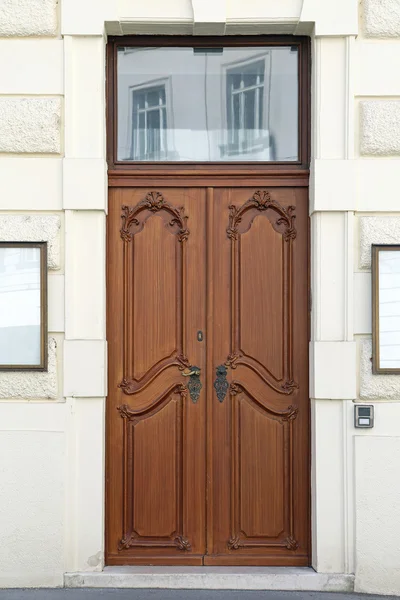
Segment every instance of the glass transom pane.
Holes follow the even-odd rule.
[[[124,47],[118,48],[118,161],[180,161],[184,162],[259,161],[289,162],[298,160],[298,52],[296,47],[288,46],[264,47],[197,48],[179,47],[144,48]]]

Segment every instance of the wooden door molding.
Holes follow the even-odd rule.
[[[183,242],[188,238],[189,232],[187,228],[187,221],[188,217],[184,215],[184,207],[174,207],[166,201],[161,192],[156,191],[152,191],[147,193],[144,199],[139,202],[136,206],[132,207],[124,205],[123,207],[121,235],[122,239],[126,241],[131,241],[134,235],[142,230],[146,220],[146,217],[140,222],[138,218],[141,212],[150,212],[147,216],[147,219],[151,213],[162,212],[167,213],[168,222],[167,223],[173,230],[177,226],[176,232],[179,242]],[[132,231],[135,226],[136,230]]]
[[[260,536],[247,535],[240,519],[240,491],[238,485],[233,485],[239,481],[240,462],[238,446],[233,442],[232,455],[232,470],[231,474],[233,495],[232,499],[231,536],[226,545],[230,551],[248,548],[256,549],[269,548],[267,549],[285,548],[294,552],[300,546],[294,536],[294,489],[292,473],[292,468],[285,478],[284,498],[289,502],[285,508],[286,526],[276,532],[275,540],[264,539]],[[292,460],[293,450],[293,435],[292,424],[298,415],[299,407],[291,404],[285,411],[278,411],[269,406],[265,406],[258,400],[240,383],[233,381],[230,387],[230,396],[236,396],[241,393],[247,403],[268,413],[271,424],[277,430],[280,426],[283,445],[287,449],[288,461]],[[241,426],[240,415],[245,405],[234,403],[232,410],[232,417],[234,430],[233,439],[237,436]]]
[[[145,419],[153,416],[167,406],[172,393],[178,394],[181,398],[176,402],[171,422],[175,424],[177,434],[176,445],[176,454],[178,462],[183,453],[183,408],[187,395],[187,390],[184,385],[179,384],[166,392],[160,400],[152,405],[150,410],[134,411],[126,405],[116,407],[124,421],[124,430],[123,434],[124,444],[124,480],[126,487],[126,496],[124,516],[124,535],[118,544],[118,550],[149,548],[153,550],[160,548],[176,548],[182,551],[191,551],[191,544],[184,534],[184,516],[183,512],[184,492],[180,464],[175,465],[176,472],[180,475],[177,483],[176,528],[165,536],[158,536],[157,539],[143,535],[134,524],[133,511],[129,509],[134,503],[133,493],[134,487],[132,461],[128,459],[133,455],[133,448],[135,428]]]
[[[295,206],[290,205],[286,208],[271,198],[269,190],[258,190],[240,207],[229,205],[229,224],[227,228],[227,235],[232,244],[231,265],[232,278],[231,282],[232,330],[231,334],[232,346],[225,365],[235,370],[239,364],[245,365],[254,371],[263,381],[277,392],[289,395],[299,386],[293,379],[292,354],[292,325],[291,316],[293,308],[292,303],[293,292],[292,287],[292,262],[293,242],[296,238],[297,232],[295,226]],[[282,236],[283,242],[282,260],[284,309],[282,338],[284,342],[282,371],[284,376],[279,379],[270,371],[262,366],[261,362],[255,357],[250,357],[242,347],[240,334],[239,301],[240,291],[239,287],[240,275],[240,237],[249,231],[255,218],[261,213],[265,214],[275,231]]]
[[[124,249],[124,291],[125,295],[124,310],[124,341],[125,345],[124,358],[124,377],[119,386],[127,395],[142,391],[158,374],[174,365],[181,371],[191,366],[185,352],[186,292],[186,272],[187,264],[185,243],[190,233],[187,227],[188,216],[184,214],[184,207],[176,207],[169,203],[159,191],[150,191],[136,206],[123,205],[121,215],[122,225],[120,232],[122,240],[128,244]],[[134,267],[133,262],[133,249],[130,244],[133,240],[134,236],[142,231],[148,219],[154,214],[158,214],[163,220],[165,227],[170,233],[175,235],[179,243],[177,247],[176,271],[178,280],[177,315],[177,348],[167,357],[161,357],[150,370],[138,377],[134,375],[134,366],[133,345],[130,338],[133,333],[132,317],[133,313],[133,283],[130,279]],[[158,403],[158,398],[154,403]]]

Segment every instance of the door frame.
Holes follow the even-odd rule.
[[[248,178],[251,177],[251,185],[255,187],[271,187],[278,186],[309,187],[311,139],[311,63],[310,38],[303,36],[159,36],[138,35],[140,36],[109,36],[107,44],[106,113],[108,178],[108,187],[188,187],[204,187],[205,177],[210,187],[226,187],[230,183],[237,187],[245,187],[249,185]],[[231,47],[276,45],[288,45],[288,41],[299,47],[299,119],[298,124],[299,160],[295,162],[256,162],[252,163],[238,162],[164,162],[160,163],[127,161],[121,162],[116,160],[117,126],[117,96],[116,59],[118,46],[199,47],[220,46]],[[311,508],[311,403],[309,400],[309,438],[308,442],[309,482],[308,498],[309,544],[309,560],[310,566],[312,561]],[[106,398],[105,483],[105,538],[107,547],[107,536],[108,474],[109,470],[108,455],[107,399]],[[310,226],[308,232],[308,268],[307,275],[309,292],[310,287]],[[308,313],[308,341],[310,340],[311,324],[311,302],[309,302]],[[107,301],[107,339],[110,339],[108,311],[109,304]],[[109,261],[108,256],[109,248],[107,242],[107,268]],[[209,458],[207,458],[207,472],[209,468]]]

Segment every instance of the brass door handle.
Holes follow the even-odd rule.
[[[199,376],[201,371],[201,369],[196,367],[193,367],[191,371],[187,372],[188,373],[182,372],[182,374],[183,376],[188,377],[194,375]]]
[[[182,375],[186,377],[190,377],[187,386],[192,402],[195,403],[198,401],[202,387],[202,382],[201,384],[200,377],[201,369],[196,366],[191,366],[189,372],[182,372]]]

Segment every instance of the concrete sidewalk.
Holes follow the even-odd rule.
[[[0,589],[0,600],[316,600],[320,599],[325,600],[380,600],[388,598],[400,598],[396,597],[357,594],[353,593],[309,592],[249,591],[235,591],[225,590],[221,591],[209,590],[174,590],[152,589],[86,589]]]

